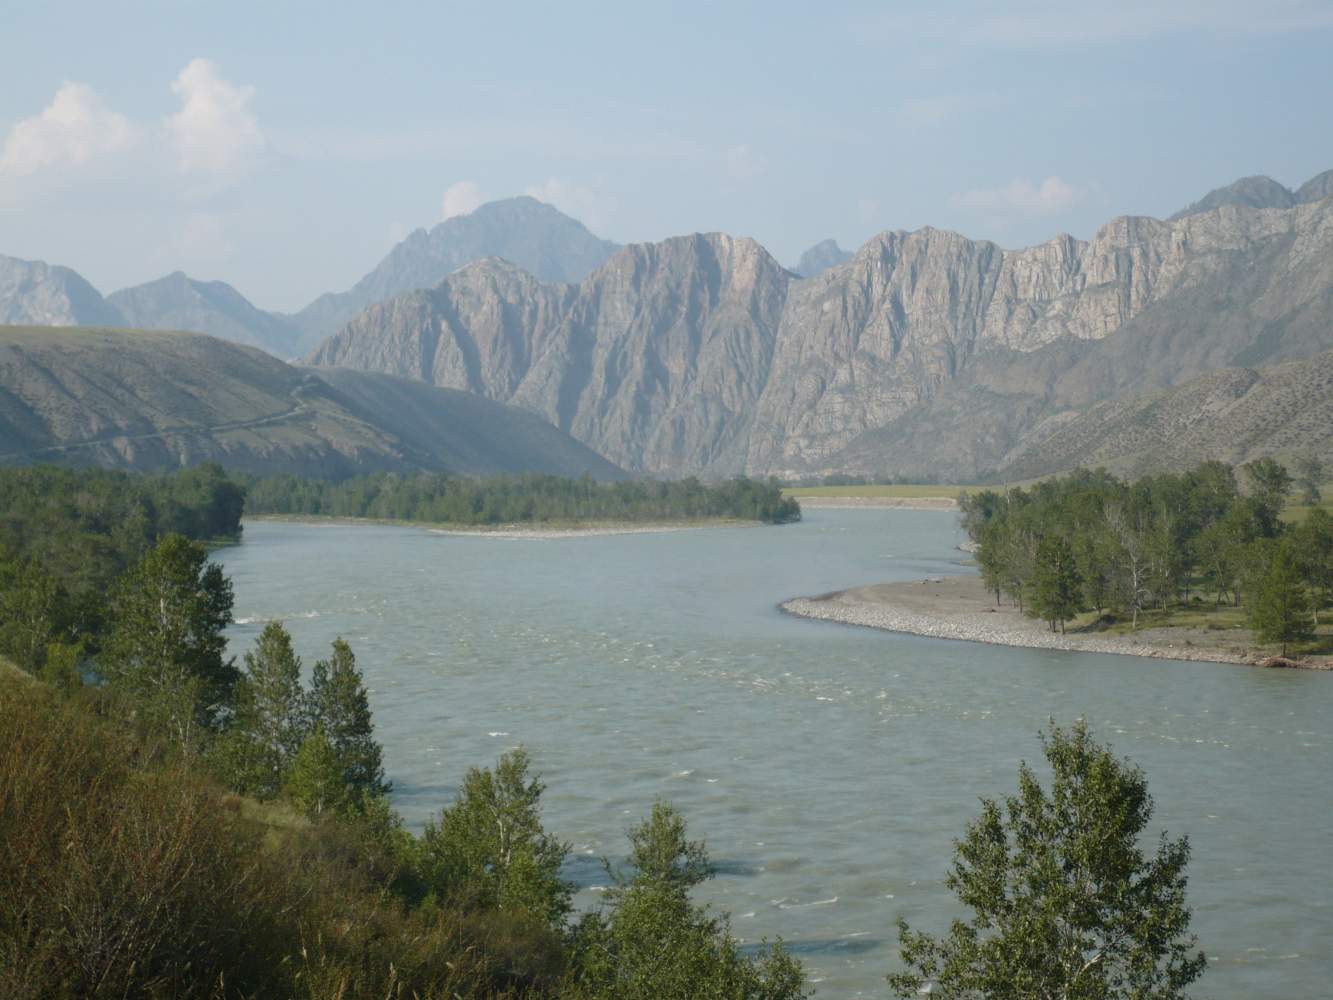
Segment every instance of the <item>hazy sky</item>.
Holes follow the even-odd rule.
[[[878,230],[933,225],[1019,247],[1064,231],[1085,238],[1116,213],[1165,215],[1238,176],[1264,172],[1293,187],[1333,164],[1333,1],[1021,3],[640,3],[478,4],[310,3],[24,3],[2,0],[0,41],[0,253],[71,265],[105,292],[176,270],[231,282],[261,307],[297,309],[322,291],[346,289],[407,232],[485,200],[532,192],[621,243],[709,229],[756,237],[786,264],[825,236],[851,249]]]

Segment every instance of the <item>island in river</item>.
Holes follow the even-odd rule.
[[[793,598],[779,605],[783,611],[796,616],[933,637],[1021,647],[1057,649],[1221,663],[1289,665],[1313,669],[1333,669],[1333,659],[1310,658],[1298,661],[1283,660],[1256,648],[1248,629],[1215,630],[1177,625],[1145,628],[1126,634],[1086,631],[1052,632],[1045,623],[1025,616],[1013,604],[997,606],[979,576],[968,575],[864,586],[814,596]]]

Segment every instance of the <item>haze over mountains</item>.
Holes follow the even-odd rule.
[[[228,285],[175,275],[103,298],[69,270],[0,257],[0,316],[18,323],[120,325],[201,330],[290,358],[325,330],[338,330],[308,355],[320,369],[365,371],[397,376],[511,405],[537,415],[631,473],[663,476],[752,474],[815,475],[832,472],[963,481],[1036,469],[1042,441],[1069,462],[1094,452],[1117,458],[1128,446],[1065,448],[1061,441],[1087,439],[1089,408],[1158,391],[1217,369],[1241,367],[1266,385],[1256,366],[1314,358],[1333,343],[1333,170],[1292,191],[1266,178],[1246,178],[1212,192],[1168,220],[1117,217],[1086,242],[1064,236],[1013,252],[936,229],[880,233],[851,254],[829,239],[808,250],[794,274],[753,241],[714,232],[619,248],[534,198],[507,199],[410,235],[349,292],[324,295],[292,318],[258,310]],[[1278,447],[1254,431],[1250,452]],[[411,411],[402,391],[386,392],[395,405]],[[1234,406],[1249,407],[1261,396],[1241,393]]]

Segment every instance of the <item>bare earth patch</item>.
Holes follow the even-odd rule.
[[[995,606],[993,595],[985,591],[978,576],[960,576],[860,587],[813,597],[792,599],[780,605],[782,611],[797,616],[933,637],[1030,648],[1045,648],[1172,659],[1259,665],[1271,655],[1253,647],[1248,629],[1222,631],[1177,627],[1143,629],[1131,635],[1113,636],[1091,632],[1052,633],[1046,624],[1022,615],[1013,605]],[[1308,658],[1294,664],[1307,669],[1333,669],[1333,660]]]

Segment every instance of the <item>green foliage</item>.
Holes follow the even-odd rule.
[[[1280,643],[1284,656],[1290,643],[1307,640],[1314,637],[1314,624],[1311,617],[1312,607],[1294,546],[1286,539],[1275,546],[1264,572],[1258,578],[1250,609],[1250,624],[1262,641]]]
[[[537,474],[476,479],[444,475],[423,474],[408,476],[385,473],[354,478],[338,483],[281,476],[247,480],[247,512],[255,514],[295,514],[360,517],[469,525],[545,522],[620,521],[669,521],[706,518],[734,518],[780,524],[800,519],[799,503],[784,496],[777,480],[758,481],[742,477],[709,485],[692,478],[674,482],[642,481],[599,483],[588,477],[573,479]]]
[[[1030,613],[1050,623],[1053,631],[1058,624],[1063,633],[1065,622],[1077,614],[1082,604],[1082,576],[1077,567],[1072,547],[1067,539],[1057,534],[1042,538],[1038,545],[1032,584],[1032,600]]]
[[[46,663],[47,652],[51,645],[69,637],[70,611],[68,596],[63,586],[34,559],[30,557],[13,562],[0,559],[0,654],[30,673],[40,674]]]
[[[562,924],[569,911],[572,886],[559,876],[569,848],[541,828],[539,803],[544,787],[537,777],[528,777],[530,757],[522,747],[501,756],[494,770],[473,768],[468,771],[456,802],[442,811],[438,824],[428,824],[421,841],[421,866],[426,885],[435,898],[465,900],[471,905],[530,914],[556,927]]]
[[[668,804],[657,802],[650,817],[629,833],[634,874],[629,882],[618,879],[608,911],[586,915],[575,929],[574,942],[578,979],[573,997],[637,1000],[691,1000],[698,997],[735,998],[739,1000],[790,1000],[807,996],[805,977],[799,963],[778,944],[763,947],[753,960],[742,955],[725,919],[691,903],[687,891],[714,872],[702,842],[688,841],[684,819]]]
[[[162,720],[183,744],[191,744],[199,737],[198,728],[215,729],[229,706],[238,674],[232,662],[224,658],[226,643],[223,631],[230,622],[233,601],[231,585],[217,565],[209,562],[202,546],[179,535],[168,535],[122,578],[115,587],[109,601],[111,626],[98,659],[98,671],[111,686],[132,693],[148,711]]]
[[[1314,506],[1320,504],[1322,497],[1321,488],[1325,475],[1325,468],[1322,461],[1314,455],[1304,455],[1296,461],[1296,479],[1295,484],[1300,488],[1302,503],[1308,506]]]
[[[1189,931],[1190,912],[1184,900],[1189,841],[1161,838],[1154,856],[1146,857],[1139,841],[1154,807],[1142,772],[1093,740],[1084,723],[1067,730],[1054,727],[1043,739],[1043,751],[1053,773],[1049,793],[1025,764],[1020,768],[1019,793],[1000,802],[984,799],[981,816],[968,826],[946,883],[973,915],[967,922],[955,921],[947,936],[937,939],[898,923],[904,971],[888,977],[898,996],[912,998],[927,990],[942,998],[1012,997],[1081,1000],[1172,1000],[1204,972],[1206,960]]]
[[[353,792],[345,780],[345,769],[336,750],[320,726],[316,726],[302,743],[293,761],[287,778],[286,791],[296,805],[307,815],[316,818],[329,814],[334,815],[348,814],[353,811],[354,801]]]
[[[1242,467],[1246,475],[1252,494],[1259,504],[1264,523],[1271,526],[1276,524],[1293,485],[1293,478],[1285,467],[1272,458],[1264,458],[1252,462]],[[1272,530],[1267,530],[1264,534],[1273,534]]]
[[[331,659],[317,661],[313,669],[308,702],[306,727],[311,730],[322,729],[342,770],[343,780],[354,796],[370,798],[386,794],[391,790],[382,767],[382,749],[373,737],[373,722],[367,692],[350,646],[339,637],[333,642]]]
[[[212,754],[220,774],[237,790],[262,797],[276,795],[306,736],[308,727],[306,698],[301,685],[301,662],[294,652],[290,635],[281,622],[270,622],[256,641],[254,650],[244,655],[244,671],[236,688],[232,721]]]

